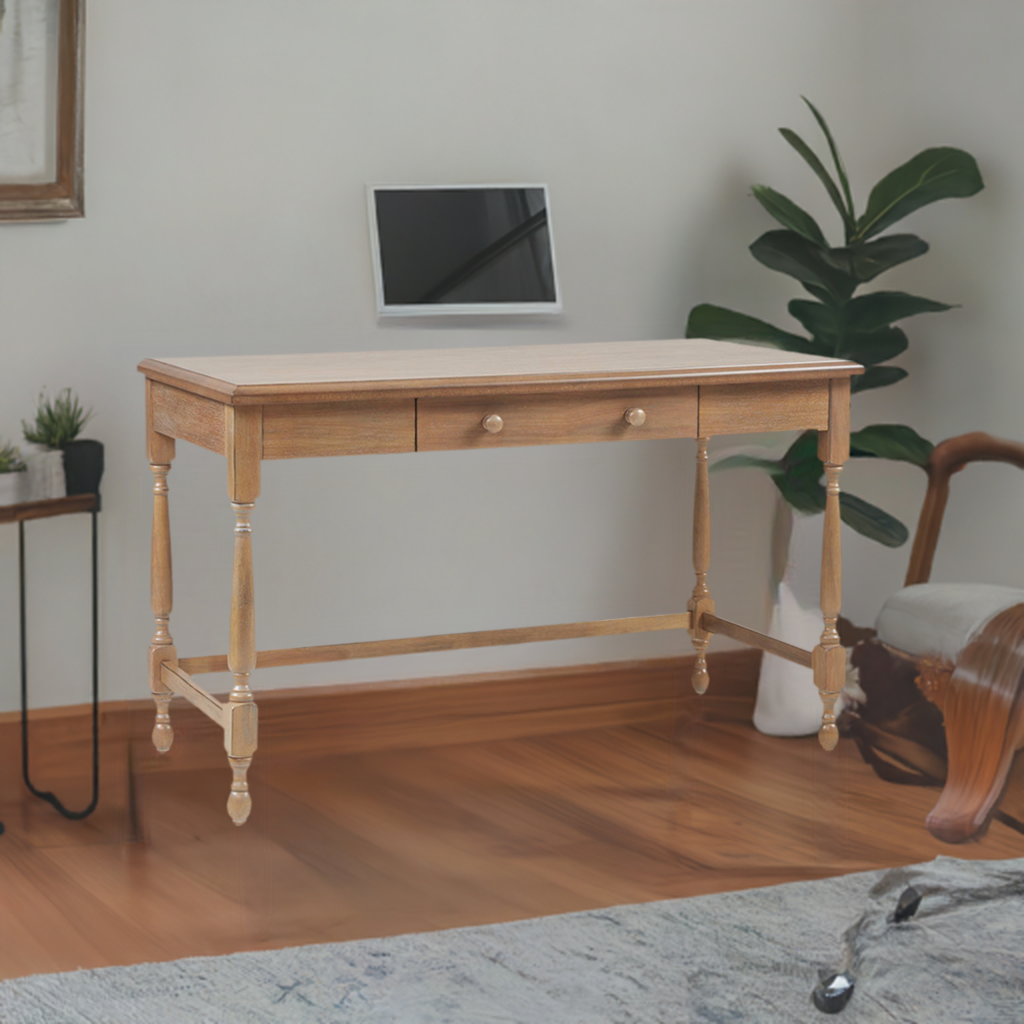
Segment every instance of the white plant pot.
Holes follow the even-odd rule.
[[[22,450],[22,455],[27,467],[27,495],[23,500],[36,501],[62,497],[66,496],[66,486],[62,451],[28,443]]]
[[[0,473],[0,506],[17,504],[27,500],[27,472],[12,472]]]
[[[824,514],[808,515],[796,513],[779,497],[777,506],[773,542],[773,580],[774,600],[768,635],[809,651],[819,643],[824,624],[820,606],[820,579]],[[811,670],[766,652],[761,665],[753,722],[759,732],[776,736],[801,736],[815,734],[820,727],[823,707]],[[836,703],[836,715],[841,710],[843,697]]]

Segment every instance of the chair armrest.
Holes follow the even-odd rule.
[[[935,446],[925,468],[928,478],[928,487],[918,522],[904,586],[928,582],[948,496],[949,478],[971,462],[983,461],[1007,462],[1024,470],[1024,444],[993,437],[984,432],[973,432],[948,439]]]

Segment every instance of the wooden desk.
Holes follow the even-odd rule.
[[[704,651],[714,633],[727,635],[811,667],[824,705],[820,741],[829,750],[837,741],[833,706],[845,680],[845,655],[835,626],[840,609],[839,473],[848,454],[850,376],[864,371],[859,364],[724,342],[678,340],[662,341],[277,356],[207,357],[142,361],[138,369],[146,375],[147,451],[154,478],[151,596],[156,629],[149,651],[149,682],[157,707],[153,741],[159,751],[168,751],[174,738],[167,708],[177,692],[222,726],[233,777],[227,810],[237,824],[245,823],[251,808],[246,774],[257,746],[257,709],[248,680],[257,664],[268,667],[397,654],[669,629],[688,629],[698,656],[692,682],[699,693],[709,685]],[[250,519],[260,490],[260,462],[266,459],[634,440],[649,438],[696,438],[697,450],[693,553],[696,583],[686,611],[656,616],[256,652]],[[827,480],[821,594],[824,628],[819,644],[809,653],[717,617],[708,585],[710,530],[707,442],[711,435],[816,429]],[[229,498],[236,517],[229,654],[179,659],[169,629],[172,598],[167,478],[177,438],[226,455]],[[231,670],[235,685],[224,703],[194,682],[196,674]]]

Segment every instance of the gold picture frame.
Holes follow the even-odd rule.
[[[52,17],[56,19],[56,106],[52,139],[46,141],[53,147],[55,172],[49,181],[9,181],[0,183],[0,221],[29,221],[84,217],[83,184],[83,85],[85,0],[58,0]],[[0,0],[0,7],[11,7],[26,0]]]

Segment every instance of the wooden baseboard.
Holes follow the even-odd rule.
[[[380,683],[259,692],[259,751],[265,757],[313,756],[330,753],[354,753],[502,739],[666,720],[751,720],[761,651],[745,649],[709,654],[710,690],[700,698],[689,685],[694,658],[673,658]],[[158,755],[149,741],[155,711],[151,699],[101,704],[100,719],[101,744],[115,759],[127,744],[133,746],[136,771],[153,772],[207,767],[224,762],[223,736],[215,724],[183,700],[175,699],[170,710],[176,739],[169,754]],[[86,769],[90,750],[90,705],[80,705],[30,712],[32,770],[45,778]],[[20,751],[18,714],[0,714],[0,770],[16,772]]]

